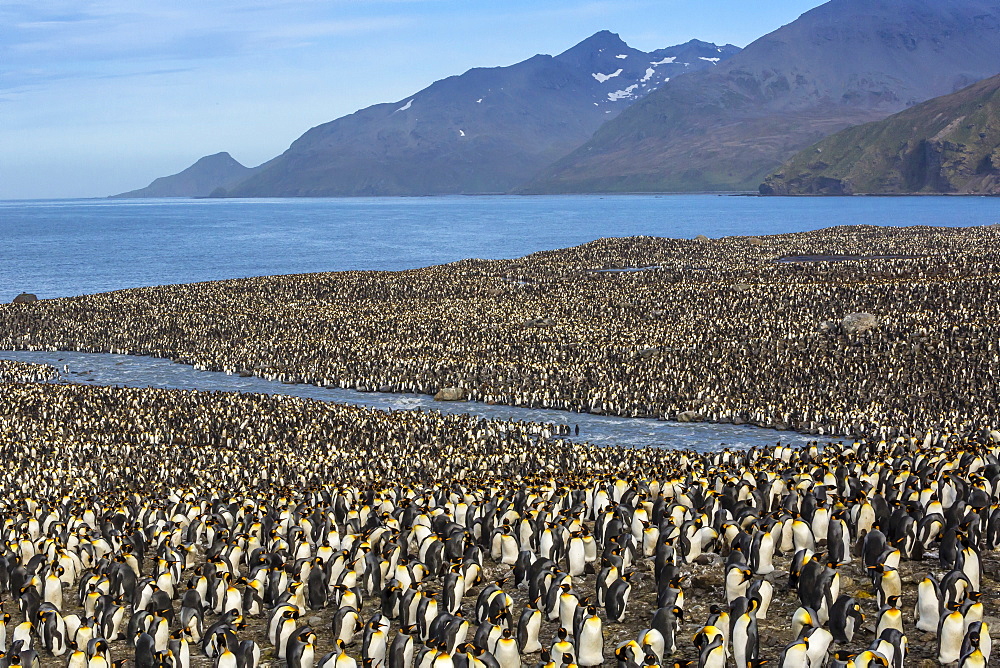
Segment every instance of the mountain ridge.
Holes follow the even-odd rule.
[[[768,176],[760,187],[761,194],[776,195],[826,194],[835,195],[864,194],[914,194],[923,193],[1000,194],[1000,78],[998,74],[952,94],[932,99],[879,121],[845,129],[796,154],[777,171]]]
[[[187,168],[175,174],[157,178],[146,187],[110,196],[114,198],[200,197],[207,197],[219,189],[227,187],[245,178],[254,172],[255,168],[248,168],[237,161],[227,152],[220,152],[215,154],[204,156]]]
[[[485,194],[508,192],[588,138],[605,121],[681,72],[712,67],[740,49],[695,40],[647,53],[631,47],[612,31],[600,31],[557,55],[537,55],[508,67],[476,68],[438,81],[399,101],[376,104],[307,130],[287,150],[236,181],[214,189],[214,196],[297,196]]]
[[[369,196],[503,193],[511,190],[591,136],[602,123],[681,72],[711,67],[739,49],[696,41],[646,53],[628,46],[617,34],[602,30],[558,55],[537,55],[508,67],[473,69],[437,82],[398,102],[378,104],[312,128],[294,141],[287,151],[261,166],[258,172],[225,192],[232,197],[282,196]]]
[[[1000,0],[831,0],[758,40],[716,68],[677,77],[602,126],[589,141],[543,171],[538,178],[518,190],[525,193],[722,190],[755,190],[763,178],[793,153],[844,127],[878,120],[920,101],[955,91],[1000,70]]]

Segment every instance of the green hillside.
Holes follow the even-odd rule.
[[[1000,194],[1000,74],[949,95],[938,97],[882,120],[845,129],[800,152],[767,178],[760,188],[763,194],[788,195],[813,194],[888,194],[921,193]]]

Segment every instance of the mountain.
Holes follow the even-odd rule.
[[[258,172],[228,190],[227,196],[363,196],[506,192],[532,178],[540,170],[582,143],[603,123],[679,74],[713,67],[740,50],[732,45],[720,46],[696,41],[647,53],[630,47],[617,35],[604,30],[557,56],[539,55],[507,67],[473,69],[461,75],[447,78],[397,102],[376,105],[308,130],[284,153],[261,166]]]
[[[524,192],[675,191],[722,191],[755,190],[765,176],[798,151],[847,126],[877,120],[928,99],[953,92],[1000,71],[1000,0],[832,0],[747,46],[741,53],[709,70],[679,76],[604,125],[591,140],[543,172]]]
[[[936,98],[879,121],[846,129],[797,154],[776,173],[769,176],[760,188],[762,194],[878,194],[935,193],[1000,194],[1000,74],[952,94]]]
[[[200,159],[188,168],[174,175],[157,178],[145,188],[114,195],[113,198],[201,197],[206,197],[218,189],[227,187],[246,178],[256,170],[246,167],[237,161],[227,152],[221,152]]]

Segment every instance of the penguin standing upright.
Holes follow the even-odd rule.
[[[755,533],[751,543],[749,567],[755,575],[764,576],[769,574],[774,571],[772,562],[775,549],[773,537],[770,532],[760,530]]]
[[[491,652],[499,664],[500,668],[520,668],[521,664],[520,655],[517,645],[517,641],[511,634],[509,629],[504,629],[501,635],[493,645]]]
[[[672,654],[677,651],[677,633],[684,614],[681,608],[675,606],[671,608],[660,608],[654,613],[651,625],[653,629],[657,630],[663,637],[665,652]],[[727,619],[724,621],[726,629],[728,629],[728,615],[726,615]],[[718,606],[714,607],[718,610]]]
[[[586,570],[586,549],[584,539],[582,533],[577,532],[571,537],[567,551],[568,571],[571,577],[576,577],[584,574]]]
[[[884,649],[878,650],[889,659],[892,668],[902,668],[905,664],[906,654],[908,650],[908,644],[906,636],[901,630],[893,628],[887,628],[880,633],[877,637],[878,646]],[[889,651],[885,651],[887,647]]]
[[[310,627],[304,627],[296,632],[289,640],[288,647],[286,652],[287,660],[287,668],[313,668],[315,653],[315,646],[317,637]]]
[[[37,631],[41,640],[41,645],[55,656],[61,656],[67,651],[67,643],[65,622],[59,612],[54,609],[44,609],[39,611],[39,623]]]
[[[274,644],[277,651],[277,657],[285,660],[286,656],[287,643],[296,631],[298,614],[296,610],[284,610],[280,618],[280,621],[276,628]],[[208,639],[212,634],[211,628],[204,638]]]
[[[984,655],[980,648],[981,636],[977,631],[970,631],[967,636],[966,643],[961,654],[959,668],[985,668],[988,664],[988,660]]]
[[[564,628],[560,628],[556,630],[556,635],[549,649],[550,655],[562,657],[567,654],[575,659],[576,648],[569,639],[569,632]]]
[[[388,622],[381,617],[380,613],[376,612],[372,619],[365,626],[362,643],[362,660],[370,660],[373,668],[380,668],[385,661],[388,645]],[[429,632],[421,631],[422,635],[426,634],[429,639]]]
[[[961,648],[966,632],[965,621],[957,603],[953,603],[942,612],[938,628],[938,661],[942,664],[957,662],[961,657]]]
[[[575,637],[576,647],[576,662],[583,667],[600,666],[604,661],[604,639],[602,622],[595,609],[592,605],[588,610],[588,613]]]
[[[517,633],[517,640],[520,652],[527,654],[535,653],[541,651],[542,647],[538,636],[542,621],[542,614],[537,605],[537,601],[526,604],[518,620]]]
[[[897,569],[885,564],[870,567],[873,572],[873,583],[875,587],[877,604],[880,608],[885,605],[888,599],[893,596],[897,597],[901,596],[902,590],[902,583]]]
[[[758,625],[756,615],[759,603],[756,599],[750,599],[747,610],[736,620],[733,629],[731,641],[736,668],[749,668],[752,662],[759,658],[759,648]]]
[[[881,637],[883,630],[893,628],[903,633],[903,622],[902,613],[898,606],[899,600],[899,596],[890,596],[887,600],[886,604],[880,608],[877,618],[875,636],[877,638]]]
[[[838,511],[830,520],[827,526],[827,558],[830,563],[838,566],[851,562],[850,533],[845,520],[843,511]]]
[[[699,647],[699,655],[698,668],[725,668],[727,656],[723,636],[720,634],[714,636],[711,640]]]
[[[914,612],[916,617],[916,628],[924,632],[937,633],[941,615],[941,605],[939,585],[933,575],[928,575],[918,584],[917,599]]]
[[[987,664],[991,658],[993,642],[990,633],[989,625],[985,622],[974,622],[967,625],[966,637],[963,641],[963,645],[962,654],[964,655],[968,647],[965,640],[971,640],[970,636],[974,633],[979,636],[979,648]]]
[[[778,664],[779,668],[804,668],[810,665],[808,654],[808,643],[798,638],[784,648],[780,656]]]
[[[773,597],[773,585],[765,579],[759,579],[752,582],[747,591],[747,597],[751,599],[756,600],[758,605],[756,615],[757,619],[762,620],[766,620],[768,611]]]
[[[332,629],[334,641],[341,640],[348,646],[353,643],[358,630],[361,628],[361,621],[359,613],[354,608],[345,606],[338,609],[332,619]]]
[[[864,621],[864,616],[859,605],[854,598],[844,594],[839,597],[831,609],[829,624],[829,629],[837,643],[849,643],[853,640],[855,633]]]
[[[309,608],[315,610],[325,609],[327,607],[329,592],[329,588],[327,580],[327,574],[324,567],[325,563],[321,558],[316,557],[307,579],[307,600]]]
[[[735,599],[745,595],[751,579],[752,573],[743,563],[735,563],[728,568],[725,579],[725,583],[727,604],[731,604]]]
[[[389,649],[387,658],[388,668],[412,668],[415,649],[415,645],[413,637],[416,633],[416,628],[411,626],[399,629]]]
[[[807,643],[807,654],[810,668],[822,668],[826,664],[829,648],[833,641],[833,636],[826,628],[811,627],[804,632],[800,639]]]
[[[632,586],[630,582],[630,577],[627,575],[619,577],[608,589],[605,606],[608,620],[619,623],[623,621],[625,615]]]

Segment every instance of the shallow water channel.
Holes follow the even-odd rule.
[[[800,445],[809,441],[810,437],[792,432],[784,432],[743,425],[670,422],[639,418],[626,418],[486,404],[478,402],[437,402],[427,395],[366,392],[301,384],[292,385],[256,377],[244,377],[219,372],[198,370],[169,360],[147,357],[94,353],[36,351],[0,351],[0,359],[49,364],[60,370],[62,381],[80,384],[244,392],[285,395],[372,407],[384,410],[435,410],[444,413],[467,413],[490,419],[514,420],[569,425],[571,438],[599,445],[617,445],[629,447],[664,447],[700,450],[714,450],[723,447],[753,447],[778,443]],[[579,435],[574,434],[578,425]]]

